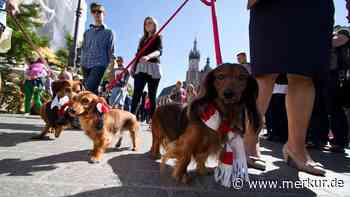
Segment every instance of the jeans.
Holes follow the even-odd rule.
[[[153,79],[151,75],[144,73],[139,73],[135,75],[134,80],[134,92],[132,100],[131,113],[135,114],[136,116],[136,111],[138,104],[139,106],[140,99],[143,93],[143,89],[147,83],[148,89],[148,93],[151,103],[150,116],[151,118],[156,108],[156,98],[157,90],[159,83],[160,79]]]
[[[115,86],[112,90],[111,96],[109,98],[109,105],[123,108],[126,96],[126,89],[121,87]]]
[[[97,95],[98,95],[98,88],[101,82],[103,76],[106,69],[106,67],[98,66],[91,68],[82,68],[84,80],[84,85],[87,90],[92,92]]]

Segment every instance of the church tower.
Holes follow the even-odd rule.
[[[199,69],[200,57],[200,53],[198,49],[197,48],[197,39],[195,39],[193,49],[190,51],[189,56],[189,66],[186,77],[186,82],[195,85],[199,85]]]

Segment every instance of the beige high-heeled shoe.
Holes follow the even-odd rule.
[[[288,165],[297,169],[304,172],[318,176],[325,176],[326,171],[323,169],[321,165],[313,161],[309,155],[307,155],[307,161],[305,162],[303,162],[297,159],[294,153],[290,151],[286,143],[283,147],[283,155],[284,159]]]

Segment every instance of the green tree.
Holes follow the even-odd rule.
[[[35,45],[39,47],[45,47],[49,45],[49,41],[47,37],[43,37],[38,35],[35,31],[35,29],[44,26],[40,19],[41,8],[39,4],[31,4],[25,5],[23,4],[19,6],[20,12],[16,17],[18,21],[24,29]],[[24,34],[18,27],[12,17],[8,16],[7,19],[8,26],[13,29],[12,39],[11,43],[12,45],[11,49],[5,54],[0,54],[1,59],[3,64],[9,64],[11,65],[24,63],[23,62],[26,57],[33,57],[33,50],[25,38]]]
[[[61,64],[67,66],[68,64],[69,54],[69,50],[72,48],[73,44],[73,38],[71,34],[69,33],[67,33],[65,37],[66,43],[66,47],[64,48],[59,49],[56,53],[57,59],[57,60],[61,62]]]

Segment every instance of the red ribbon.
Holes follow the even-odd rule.
[[[222,63],[222,58],[220,45],[219,32],[217,18],[216,12],[216,8],[215,4],[216,0],[201,0],[204,4],[211,7],[213,28],[214,38],[215,51],[216,55],[216,59],[217,65],[223,64]]]

